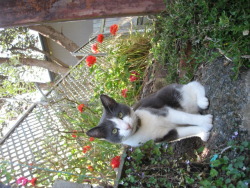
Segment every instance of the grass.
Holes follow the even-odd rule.
[[[186,1],[178,0],[176,1],[167,1],[166,11],[162,14],[157,16],[155,24],[156,31],[155,32],[156,36],[153,41],[154,45],[152,51],[155,57],[158,61],[167,63],[168,71],[167,81],[171,82],[176,81],[181,83],[185,83],[191,80],[198,66],[202,63],[213,61],[216,57],[221,56],[225,57],[234,64],[234,69],[236,78],[242,68],[249,68],[250,66],[249,60],[245,57],[250,53],[249,46],[250,10],[246,7],[249,2],[247,0],[237,1],[222,0],[218,2],[214,1],[198,0],[192,0]],[[187,74],[179,76],[183,70]]]
[[[109,38],[109,44],[101,49],[103,52],[107,52],[108,54],[105,61],[101,62],[97,58],[97,63],[92,67],[90,69],[91,74],[95,77],[95,87],[94,100],[99,100],[100,94],[107,94],[119,101],[125,103],[129,105],[133,105],[141,90],[141,83],[143,79],[146,67],[151,65],[147,60],[148,58],[151,47],[152,47],[150,41],[152,37],[152,32],[148,31],[138,32],[132,33],[128,35],[120,35],[113,37]],[[138,79],[134,81],[128,80],[133,72],[136,72],[136,76]],[[127,97],[123,97],[120,92],[124,89],[128,89]]]
[[[249,41],[249,28],[250,9],[246,6],[250,3],[246,0],[238,1],[235,0],[231,1],[225,0],[217,1],[197,0],[181,1],[183,0],[170,1],[166,0],[166,11],[155,18],[155,35],[152,40],[152,47],[151,51],[158,62],[166,65],[167,71],[166,79],[167,83],[171,83],[175,82],[184,84],[192,80],[196,71],[201,64],[211,62],[222,55],[232,64],[236,79],[242,69],[249,69],[250,65],[249,60],[246,55],[249,55],[250,50]],[[218,155],[214,155],[211,159],[207,157],[201,162],[197,159],[188,156],[176,157],[171,146],[161,145],[156,145],[151,141],[141,147],[134,149],[130,148],[127,153],[124,178],[119,182],[125,187],[201,187],[206,188],[229,187],[233,188],[236,187],[243,188],[248,187],[250,182],[249,155],[250,145],[249,141],[243,141],[239,139],[229,142],[226,151],[214,151],[211,153],[221,153]],[[204,147],[193,151],[197,157],[201,156],[201,152],[205,152]]]

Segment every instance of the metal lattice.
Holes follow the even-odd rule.
[[[55,86],[46,96],[45,104],[33,104],[22,117],[0,142],[0,160],[7,165],[7,171],[12,173],[16,178],[24,176],[30,179],[33,178],[35,173],[46,173],[48,178],[39,179],[40,183],[46,182],[52,183],[52,179],[51,179],[53,171],[49,171],[51,163],[43,159],[55,158],[55,156],[61,160],[67,161],[69,150],[62,142],[56,139],[49,139],[57,137],[55,130],[70,126],[67,121],[57,115],[63,110],[68,110],[69,102],[64,100],[66,98],[73,101],[80,101],[87,104],[93,94],[93,92],[95,83],[93,77],[90,76],[88,68],[85,67],[84,60],[87,54],[91,54],[91,45],[93,42],[88,42],[82,49],[85,53],[81,61],[74,67],[71,70],[67,75],[61,78]],[[6,181],[6,177],[2,176],[0,181],[4,182]],[[49,154],[47,147],[51,147],[51,151]],[[67,168],[58,170],[67,171]],[[14,181],[9,183],[14,185]],[[103,60],[106,58],[102,56]]]
[[[114,38],[108,35],[105,35],[105,40],[99,46],[103,53],[93,54],[91,50],[92,44],[96,43],[96,38],[91,39],[88,43],[74,52],[73,55],[82,57],[78,64],[71,69],[69,73],[59,79],[59,80],[52,90],[45,95],[46,97],[44,104],[33,104],[22,117],[0,142],[0,158],[7,166],[7,171],[12,173],[15,178],[22,177],[33,178],[34,174],[38,174],[46,173],[46,178],[38,180],[41,183],[52,184],[53,180],[52,178],[55,171],[50,170],[51,161],[47,161],[50,159],[53,160],[56,155],[57,160],[67,161],[68,153],[70,153],[69,149],[65,146],[63,142],[56,139],[58,134],[54,130],[62,129],[70,126],[69,122],[57,114],[63,111],[71,112],[69,107],[73,105],[70,101],[81,102],[87,105],[94,93],[95,85],[96,85],[94,77],[90,75],[89,69],[85,64],[85,58],[89,55],[93,55],[98,56],[98,62],[101,65],[105,65],[107,60],[106,56],[108,49],[107,47]],[[0,181],[4,182],[6,181],[6,177],[0,177]],[[67,172],[66,166],[64,169],[57,169]],[[123,32],[123,35],[118,37],[127,37]],[[13,180],[10,184],[15,184]]]

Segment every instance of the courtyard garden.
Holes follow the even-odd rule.
[[[179,0],[175,1],[166,1],[166,11],[152,17],[152,23],[142,30],[135,31],[128,34],[119,33],[119,25],[115,24],[110,27],[110,36],[99,34],[90,45],[92,54],[88,56],[78,65],[77,69],[87,68],[90,77],[94,86],[93,93],[88,102],[66,97],[50,105],[55,105],[59,103],[72,104],[56,113],[60,120],[69,122],[61,129],[54,129],[58,137],[49,137],[44,141],[48,146],[45,152],[56,155],[56,148],[49,144],[59,139],[61,144],[68,150],[67,159],[58,157],[52,160],[51,155],[43,160],[51,162],[49,167],[35,168],[34,178],[29,180],[24,177],[13,177],[12,172],[7,171],[7,163],[0,165],[0,175],[7,176],[5,184],[14,179],[19,185],[43,187],[50,186],[53,181],[61,179],[73,182],[106,186],[131,187],[215,187],[245,188],[249,186],[250,180],[250,152],[249,131],[243,121],[245,105],[249,104],[249,91],[246,87],[249,77],[250,59],[249,32],[250,11],[248,0],[230,1],[226,0],[216,1],[195,0],[185,1]],[[205,85],[210,104],[210,108],[202,113],[212,113],[214,117],[214,124],[209,141],[205,144],[198,138],[190,138],[174,143],[168,143],[156,144],[150,141],[141,147],[135,148],[112,144],[102,140],[87,137],[86,131],[98,124],[102,113],[102,108],[99,98],[100,94],[107,94],[122,103],[132,106],[142,98],[156,91],[165,85],[173,83],[184,84],[196,79]],[[21,164],[25,167],[32,168],[37,164]],[[107,53],[104,60],[98,53]],[[82,75],[77,75],[75,79],[80,80]],[[50,176],[48,180],[39,183],[40,180],[48,178]]]

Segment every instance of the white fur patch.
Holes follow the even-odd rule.
[[[191,125],[195,125],[205,127],[211,127],[212,125],[212,115],[207,115],[191,114],[184,112],[172,109],[173,108],[168,108],[168,117],[167,117],[169,121],[175,124],[183,125],[187,124]]]
[[[208,100],[205,96],[205,89],[199,82],[195,81],[193,81],[188,84],[183,86],[181,93],[182,93],[182,99],[181,104],[185,111],[189,113],[197,113],[199,109],[199,108],[204,109],[206,109],[208,106]]]
[[[140,109],[135,112],[135,113],[141,120],[141,126],[139,130],[134,134],[129,137],[125,138],[122,142],[124,144],[129,145],[135,147],[139,146],[144,143],[150,140],[154,140],[161,137],[165,136],[168,132],[174,128],[174,125],[168,122],[167,121],[166,117],[160,116],[155,115],[150,113],[150,112],[145,109]]]
[[[164,137],[167,133],[173,129],[177,129],[179,139],[181,139],[189,137],[198,136],[205,142],[209,137],[209,132],[212,127],[212,115],[207,115],[191,114],[184,112],[172,109],[173,108],[165,108],[168,114],[166,117],[162,116],[158,116],[151,113],[145,109],[136,110],[135,114],[140,117],[142,126],[140,128],[136,133],[130,136],[123,139],[122,143],[128,145],[135,147],[139,146],[144,143],[150,140],[155,140],[155,139]],[[195,126],[180,127],[176,125],[187,125],[187,124]]]
[[[153,140],[161,138],[168,134],[170,130],[176,129],[178,133],[178,140],[189,137],[198,136],[204,141],[207,141],[209,137],[210,131],[213,127],[212,122],[212,115],[203,115],[197,114],[199,109],[200,108],[205,110],[208,106],[208,100],[205,96],[205,90],[203,86],[198,82],[195,81],[185,85],[178,90],[181,92],[182,98],[181,105],[184,109],[185,112],[166,107],[165,109],[167,116],[158,116],[151,113],[145,109],[140,109],[134,112],[141,120],[141,126],[138,131],[134,132],[127,132],[126,127],[127,127],[127,123],[135,121],[134,118],[129,119],[124,118],[124,122],[122,124],[120,121],[111,119],[119,126],[120,134],[124,136],[122,143],[128,145],[135,147],[139,146],[150,140]],[[191,125],[186,127],[177,125]],[[129,125],[135,125],[133,123]],[[132,128],[135,129],[135,127]]]

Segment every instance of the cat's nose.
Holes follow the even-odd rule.
[[[127,129],[126,130],[132,129],[131,125],[129,124],[127,124]]]

